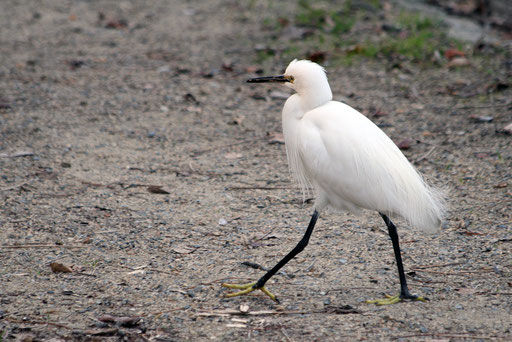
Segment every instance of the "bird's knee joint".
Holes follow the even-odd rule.
[[[302,240],[298,243],[297,247],[299,251],[299,252],[303,250],[308,244],[308,240]]]

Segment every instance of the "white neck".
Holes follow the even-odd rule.
[[[324,74],[319,77],[311,78],[306,81],[297,80],[296,84],[291,86],[297,93],[300,96],[302,111],[307,112],[328,102],[332,100],[332,92],[329,85],[327,78]]]

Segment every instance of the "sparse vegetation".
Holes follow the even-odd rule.
[[[321,31],[332,34],[339,34],[349,32],[352,28],[356,21],[355,17],[351,15],[352,9],[351,1],[346,1],[343,7],[330,10],[313,6],[311,2],[307,0],[299,0],[299,11],[295,18],[295,24],[298,26],[303,26],[321,30]]]
[[[301,56],[307,57],[316,51],[322,51],[327,53],[332,61],[344,64],[350,64],[360,58],[384,58],[388,60],[400,59],[432,66],[433,56],[437,50],[441,54],[448,48],[462,48],[461,43],[447,37],[444,25],[440,21],[420,14],[403,11],[397,14],[388,12],[378,16],[374,14],[375,10],[382,10],[381,2],[377,1],[370,1],[354,4],[349,0],[336,6],[330,4],[305,0],[299,0],[297,14],[292,18],[280,18],[276,21],[264,19],[264,26],[278,32],[275,39],[279,41],[279,35],[287,25],[292,25],[305,30],[304,37],[300,39],[289,39],[286,43],[286,47],[276,53],[258,52],[257,62],[281,56],[286,58]]]

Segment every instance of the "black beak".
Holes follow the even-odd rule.
[[[289,77],[283,76],[285,75],[282,75],[278,76],[271,76],[252,78],[247,80],[248,83],[255,83],[274,82],[288,82],[290,81]]]

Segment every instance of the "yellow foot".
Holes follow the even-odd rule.
[[[226,296],[224,297],[230,298],[232,297],[244,295],[249,293],[255,290],[260,290],[268,296],[274,301],[279,304],[279,300],[275,297],[277,296],[274,295],[264,287],[259,288],[255,288],[256,282],[251,282],[253,283],[241,284],[232,284],[222,283],[222,286],[225,287],[233,289],[238,289],[242,291],[240,291],[226,294]]]
[[[373,300],[367,300],[365,303],[369,304],[384,305],[394,304],[399,302],[405,300],[405,299],[415,301],[420,301],[424,302],[428,301],[428,299],[423,297],[413,296],[409,296],[405,298],[403,298],[399,295],[392,296],[385,294],[386,298]]]

